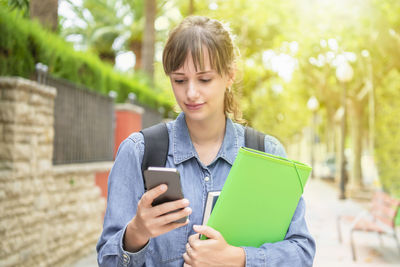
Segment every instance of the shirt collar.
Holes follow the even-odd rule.
[[[199,158],[196,152],[190,137],[187,126],[185,118],[184,113],[180,113],[172,127],[173,141],[173,151],[172,151],[175,164],[179,164],[193,157]],[[234,124],[231,119],[227,118],[226,121],[226,128],[223,143],[219,151],[215,160],[221,158],[228,162],[231,166],[232,165],[237,154],[239,148],[238,141],[238,134]],[[211,164],[215,163],[213,161]]]

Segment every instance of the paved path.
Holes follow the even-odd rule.
[[[97,255],[95,249],[96,248],[94,248],[92,253],[83,258],[71,266],[72,267],[96,267],[98,266],[97,261]]]
[[[400,254],[397,250],[395,240],[389,237],[383,237],[383,248],[381,246],[377,235],[372,233],[365,233],[359,232],[354,234],[354,239],[356,246],[357,262],[352,261],[349,237],[349,229],[348,224],[344,223],[342,230],[343,244],[338,243],[337,232],[336,218],[338,214],[343,214],[355,215],[367,207],[367,203],[358,203],[352,200],[338,200],[338,192],[333,183],[324,182],[318,179],[310,180],[306,186],[304,197],[307,205],[306,218],[310,231],[316,239],[317,249],[314,265],[318,267],[333,266],[347,267],[348,266],[400,266]]]
[[[304,197],[306,202],[307,208],[306,218],[310,231],[316,239],[317,247],[317,251],[314,263],[314,267],[328,267],[333,266],[348,267],[373,267],[400,266],[400,254],[397,250],[395,242],[393,238],[383,237],[384,246],[381,248],[377,235],[366,233],[355,233],[356,251],[358,255],[357,263],[352,261],[351,254],[348,231],[346,224],[342,227],[344,243],[340,244],[337,238],[336,216],[340,213],[355,214],[366,208],[366,203],[361,204],[349,199],[342,201],[338,201],[338,191],[332,183],[325,182],[318,179],[314,179],[309,181],[305,189]],[[97,266],[95,251],[93,253],[77,262],[73,267],[93,267]]]

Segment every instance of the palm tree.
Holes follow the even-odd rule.
[[[30,16],[32,19],[36,18],[40,21],[43,26],[53,31],[56,31],[58,27],[58,0],[31,0],[29,6]]]
[[[143,66],[142,69],[150,76],[150,80],[153,81],[154,69],[154,61],[155,39],[155,28],[154,26],[157,8],[156,0],[145,0],[145,23],[142,46],[143,46],[142,62]]]
[[[89,50],[99,55],[100,58],[113,64],[115,63],[116,50],[120,49],[119,47],[115,47],[117,42],[121,47],[131,35],[131,27],[136,23],[130,23],[133,16],[132,11],[129,5],[127,5],[125,0],[84,0],[82,6],[77,6],[72,3],[71,0],[64,0],[69,4],[77,18],[78,23],[76,23],[72,26],[62,29],[62,35],[66,38],[73,36],[80,41],[76,42],[85,50]]]
[[[61,35],[68,39],[74,37],[74,43],[80,46],[84,50],[90,50],[98,54],[100,57],[113,63],[117,51],[124,51],[128,50],[133,51],[136,57],[135,70],[147,70],[151,78],[153,73],[154,53],[154,45],[156,37],[156,33],[154,29],[154,21],[156,17],[164,15],[167,12],[165,7],[168,1],[146,0],[83,0],[82,6],[75,6],[71,0],[61,0],[69,4],[73,12],[77,18],[71,23],[72,25],[61,29]],[[165,40],[165,29],[160,32],[157,32],[157,36],[162,35]],[[168,16],[167,19],[173,21],[180,18]],[[146,3],[149,16],[145,16],[146,10]],[[145,57],[147,63],[142,63]],[[148,19],[146,27],[146,18]]]
[[[22,13],[24,17],[29,17],[29,0],[0,0],[0,6],[5,8],[9,8],[11,10],[17,9]]]
[[[126,48],[130,50],[135,54],[136,60],[134,68],[138,70],[142,69],[142,49],[143,31],[145,23],[144,10],[144,0],[134,0],[132,1],[127,1],[128,6],[129,5],[131,10],[134,15],[133,23],[130,27],[130,31],[131,35],[129,39],[127,40],[126,44]]]

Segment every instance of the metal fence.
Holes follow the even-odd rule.
[[[114,132],[114,106],[112,98],[89,90],[81,86],[76,85],[64,80],[48,76],[40,81],[57,89],[57,94],[54,109],[55,113],[54,130],[55,128],[53,159],[53,164],[63,164],[113,160]]]

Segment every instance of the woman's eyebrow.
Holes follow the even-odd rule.
[[[170,74],[177,75],[186,75],[184,73],[174,72],[173,72]]]
[[[212,73],[216,72],[213,70],[207,70],[209,71],[205,71],[197,72],[196,75],[200,75]],[[171,75],[186,75],[185,73],[177,72],[172,72]]]
[[[215,71],[211,70],[207,70],[209,71],[204,71],[198,72],[195,74],[199,75],[212,73]]]

